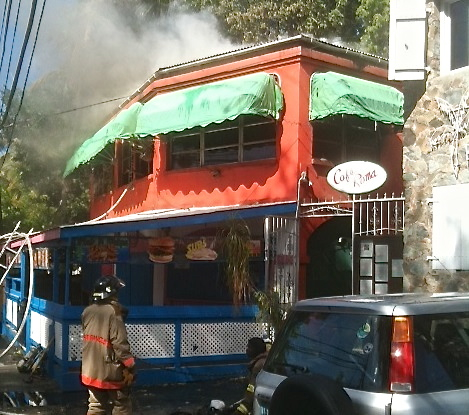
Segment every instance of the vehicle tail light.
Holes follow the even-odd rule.
[[[412,322],[410,317],[393,317],[390,365],[389,378],[389,388],[391,392],[412,392],[414,388],[414,350],[413,343]]]

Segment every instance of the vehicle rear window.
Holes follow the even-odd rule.
[[[265,365],[265,370],[274,373],[286,376],[311,373],[321,374],[329,377],[341,383],[344,387],[368,391],[385,391],[387,387],[387,378],[390,348],[389,336],[391,325],[391,317],[373,315],[313,312],[306,312],[296,311],[288,320],[284,329],[274,344]]]
[[[469,313],[452,313],[450,314],[442,314],[414,316],[415,351],[416,369],[416,393],[422,393],[469,388]]]

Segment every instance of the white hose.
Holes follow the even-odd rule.
[[[22,321],[21,322],[13,339],[4,351],[0,354],[0,358],[4,356],[14,345],[21,333],[25,325],[29,312],[32,298],[34,281],[34,276],[33,257],[32,246],[30,237],[32,233],[32,229],[27,233],[20,233],[15,231],[20,226],[18,222],[14,232],[1,236],[0,240],[5,239],[7,240],[2,250],[3,255],[7,245],[12,241],[15,240],[23,239],[23,242],[10,263],[9,267],[5,270],[1,280],[0,281],[0,285],[2,284],[15,260],[20,254],[25,244],[27,244],[29,253],[29,285],[27,302]]]

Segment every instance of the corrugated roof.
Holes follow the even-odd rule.
[[[237,205],[202,207],[195,207],[184,209],[164,209],[147,211],[114,218],[95,220],[69,225],[64,225],[53,229],[35,233],[30,235],[32,245],[50,245],[52,241],[55,241],[79,237],[101,236],[121,232],[133,232],[146,229],[159,229],[169,227],[200,225],[225,221],[232,217],[239,219],[245,219],[272,216],[292,216],[296,211],[296,201],[281,202],[247,205]],[[11,246],[18,247],[24,238],[16,238]]]
[[[193,66],[199,66],[203,64],[209,64],[218,61],[222,58],[234,57],[253,52],[258,53],[264,49],[280,47],[284,47],[289,44],[299,43],[304,43],[313,48],[320,50],[326,50],[341,54],[352,54],[362,59],[371,61],[376,65],[382,64],[387,65],[388,60],[385,58],[344,46],[328,42],[302,34],[296,36],[269,42],[241,47],[236,49],[202,58],[189,61],[165,67],[160,68],[126,100],[118,107],[123,107],[155,80],[164,76],[170,76],[170,73],[177,70],[189,69]]]

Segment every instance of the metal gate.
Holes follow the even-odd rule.
[[[308,202],[300,203],[299,208],[299,218],[348,216],[353,217],[352,224],[352,235],[386,235],[403,233],[403,221],[404,203],[405,199],[403,195],[397,197],[392,194],[390,198],[385,195],[383,197],[359,196],[337,201]]]
[[[298,209],[298,218],[320,218],[344,216],[351,216],[352,256],[352,294],[382,294],[390,292],[400,292],[402,288],[403,273],[402,268],[402,249],[398,249],[402,239],[404,224],[404,198],[402,194],[397,197],[392,194],[389,198],[386,194],[382,197],[360,196],[353,195],[344,200],[300,203]]]
[[[265,288],[268,292],[272,291],[278,294],[280,304],[287,310],[298,298],[298,247],[299,241],[298,222],[296,218],[292,217],[266,217],[264,222],[265,244]]]

